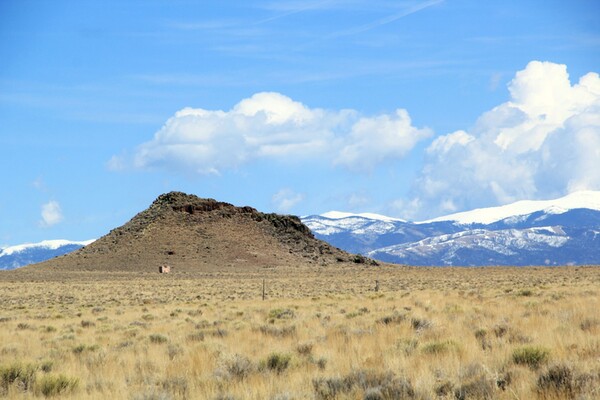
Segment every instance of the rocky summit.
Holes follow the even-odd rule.
[[[160,196],[145,210],[139,213],[128,222],[92,243],[72,253],[35,265],[23,268],[30,269],[71,271],[122,271],[157,272],[160,265],[169,265],[173,272],[193,272],[230,271],[234,268],[291,266],[312,264],[322,266],[347,262],[367,262],[364,257],[351,255],[314,237],[310,230],[295,216],[262,213],[251,207],[237,207],[231,204],[178,192],[171,192]]]

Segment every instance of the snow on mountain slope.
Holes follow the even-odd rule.
[[[41,242],[35,243],[29,243],[18,245],[6,247],[0,250],[0,257],[9,255],[27,250],[43,248],[49,250],[55,250],[63,246],[70,245],[78,245],[85,246],[93,242],[95,240],[80,241],[58,240],[45,240]]]
[[[394,262],[421,265],[517,265],[528,264],[528,259],[535,259],[535,264],[551,263],[553,251],[565,245],[571,239],[558,227],[543,227],[539,228],[498,230],[494,231],[479,229],[468,230],[452,234],[430,237],[416,242],[400,244],[375,250],[367,253],[369,257]],[[535,258],[536,253],[544,256]],[[523,251],[527,254],[524,258]]]
[[[93,240],[83,241],[53,240],[47,240],[37,243],[30,243],[7,247],[0,250],[0,270],[8,270],[17,268],[34,263],[41,262],[70,252],[76,250],[93,242]]]
[[[378,214],[372,213],[352,213],[336,211],[332,211],[319,215],[323,217],[330,219],[343,219],[355,217],[368,219],[388,222],[393,221],[406,222],[405,220],[397,218],[390,217]]]
[[[543,211],[547,214],[561,214],[573,209],[578,209],[582,208],[600,211],[600,191],[579,191],[558,199],[551,200],[535,201],[525,200],[502,206],[476,209],[471,211],[457,213],[417,223],[422,224],[445,221],[453,221],[459,224],[489,224],[509,218],[518,219],[518,217],[531,214],[538,211]]]
[[[326,236],[346,232],[352,232],[358,234],[364,234],[368,233],[381,234],[391,231],[395,229],[395,225],[393,220],[384,220],[367,218],[352,214],[347,217],[330,218],[323,215],[331,215],[327,213],[320,216],[310,216],[302,218],[303,223],[306,225],[315,233]]]

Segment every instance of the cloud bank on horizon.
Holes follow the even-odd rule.
[[[111,168],[159,169],[203,175],[238,169],[256,160],[283,163],[291,161],[302,163],[319,161],[326,168],[344,168],[358,174],[368,174],[385,162],[402,159],[418,148],[417,144],[431,140],[423,155],[423,167],[413,183],[410,196],[393,201],[388,207],[401,217],[411,219],[427,218],[478,207],[504,204],[522,199],[540,199],[558,197],[570,192],[586,189],[600,190],[600,78],[596,72],[587,73],[572,85],[565,65],[548,62],[532,61],[522,70],[517,72],[508,86],[510,99],[482,114],[472,127],[436,136],[430,128],[413,126],[408,110],[399,108],[394,112],[368,116],[352,109],[330,110],[311,108],[280,93],[262,91],[242,100],[228,111],[187,107],[175,113],[149,141],[141,144],[127,156],[116,156],[108,162]],[[305,198],[290,188],[284,188],[272,198],[279,210],[288,211]]]

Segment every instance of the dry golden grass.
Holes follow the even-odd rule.
[[[600,398],[600,268],[509,268],[461,269],[384,267],[366,267],[260,269],[206,274],[136,275],[0,273],[0,396],[11,398],[136,399],[433,399],[444,398],[539,399]],[[261,301],[262,279],[266,280],[267,300]],[[381,289],[375,293],[375,280]]]

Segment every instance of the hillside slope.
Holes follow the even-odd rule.
[[[57,269],[64,271],[123,271],[156,272],[160,265],[168,264],[176,271],[219,271],[225,268],[241,268],[245,266],[262,267],[305,264],[324,265],[352,260],[353,256],[315,238],[311,232],[297,217],[262,213],[250,207],[238,207],[211,199],[205,199],[179,192],[172,192],[159,196],[148,209],[139,213],[128,222],[87,246],[70,254],[39,264],[21,268],[29,270],[33,268],[40,270]]]

